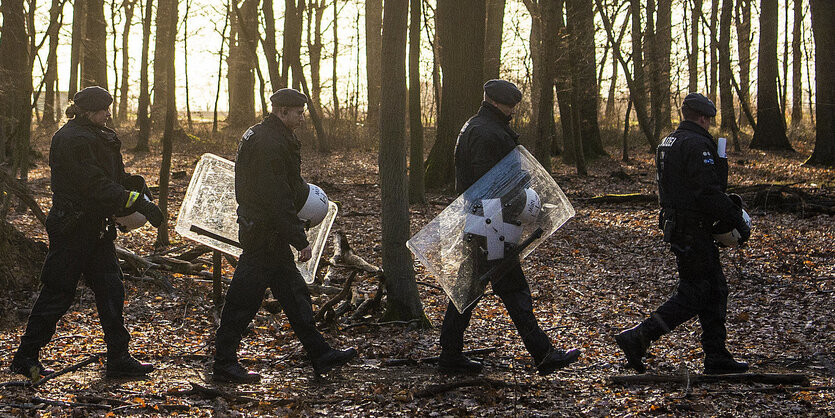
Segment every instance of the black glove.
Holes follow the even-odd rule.
[[[739,244],[741,245],[748,241],[751,235],[751,230],[747,223],[742,219],[736,229],[740,233]]]
[[[148,196],[149,200],[153,200],[154,197],[147,185],[145,180],[143,176],[137,175],[129,175],[122,180],[122,186],[129,191],[135,191],[139,192]]]
[[[132,210],[138,212],[146,217],[146,218],[153,226],[158,228],[164,220],[163,214],[158,206],[149,200],[146,195],[143,194],[138,197],[135,202],[130,208]],[[138,192],[130,192],[134,194]]]

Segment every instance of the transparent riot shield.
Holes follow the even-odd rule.
[[[237,204],[235,196],[234,163],[218,156],[207,153],[202,156],[195,169],[178,215],[176,230],[180,235],[236,257],[243,253],[238,241]],[[312,283],[315,277],[319,261],[337,213],[337,205],[329,201],[327,214],[321,223],[307,231],[307,237],[312,249],[312,258],[304,263],[296,263],[306,283]],[[291,247],[296,259],[298,253]]]
[[[524,258],[575,214],[575,210],[553,178],[524,147],[518,146],[411,238],[406,245],[438,282],[461,313],[482,295],[489,280],[501,280],[501,275],[494,277],[493,273]]]

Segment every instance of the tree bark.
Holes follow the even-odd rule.
[[[289,73],[293,67],[293,63],[299,61],[300,57],[300,53],[303,15],[305,6],[304,0],[285,0],[285,17],[283,46],[282,69],[281,81],[282,86],[291,87],[298,90],[300,86],[299,76],[293,70],[293,78],[289,79]]]
[[[382,34],[383,10],[383,0],[366,0],[365,5],[366,55],[367,98],[368,99],[366,121],[366,126],[372,135],[378,132],[381,114],[381,109],[380,102],[381,98]]]
[[[736,128],[736,124],[732,86],[730,80],[732,76],[730,45],[731,30],[733,7],[733,0],[723,0],[721,14],[718,51],[719,53],[719,78],[720,100],[720,112],[721,119],[720,130],[724,132],[732,131]],[[737,145],[735,149],[739,149]]]
[[[164,220],[158,229],[158,233],[155,246],[160,247],[169,246],[168,227],[168,209],[169,187],[172,154],[173,150],[174,130],[177,124],[177,112],[175,104],[176,91],[175,86],[175,62],[174,45],[176,29],[178,18],[176,5],[178,0],[171,0],[172,15],[167,21],[168,27],[158,28],[172,35],[169,39],[171,45],[165,46],[170,49],[166,53],[170,60],[165,63],[166,84],[167,88],[165,92],[167,96],[165,107],[166,111],[163,136],[161,141],[163,146],[159,177],[159,192],[158,205],[164,216]]]
[[[451,184],[454,176],[454,157],[453,153],[456,139],[462,125],[478,108],[483,96],[481,77],[472,77],[471,74],[483,74],[483,59],[484,27],[486,8],[484,0],[439,0],[436,12],[436,22],[440,46],[440,58],[443,75],[441,109],[438,121],[436,139],[428,157],[426,165],[426,186],[430,188],[438,188]]]
[[[237,4],[232,4],[233,12],[230,17],[231,29],[229,40],[229,57],[227,61],[228,69],[227,75],[229,95],[229,108],[227,123],[229,127],[243,127],[250,126],[255,120],[255,97],[254,93],[255,79],[255,66],[257,43],[257,39],[253,29],[258,28],[257,9],[259,0],[244,0],[239,7]]]
[[[227,2],[225,9],[224,25],[220,33],[221,37],[221,43],[218,55],[218,60],[217,83],[213,111],[212,133],[215,134],[218,132],[218,106],[220,94],[222,78],[222,71],[224,58],[223,55],[226,42],[226,31],[229,25],[230,15],[230,6]]]
[[[554,36],[557,16],[562,10],[556,8],[560,5],[551,1],[544,1],[539,6],[539,15],[540,41],[539,54],[540,58],[539,75],[534,79],[539,83],[531,87],[539,91],[538,104],[534,109],[536,113],[536,134],[533,154],[546,171],[551,172],[551,154],[553,140],[551,130],[553,122],[554,96],[554,68],[556,64],[556,52],[558,39]]]
[[[321,26],[324,14],[327,8],[326,0],[313,0],[308,3],[307,41],[309,54],[311,78],[310,80],[311,98],[314,103],[321,104],[321,79],[320,75],[321,67],[321,57],[323,48]]]
[[[607,155],[603,147],[599,129],[598,114],[598,103],[599,93],[597,89],[594,37],[594,15],[592,2],[585,0],[567,0],[566,5],[566,15],[571,17],[567,23],[570,32],[575,40],[574,44],[575,52],[574,56],[576,84],[577,95],[574,103],[577,107],[577,114],[579,118],[579,136],[582,140],[583,155],[587,158],[594,158]]]
[[[708,96],[715,104],[717,100],[718,63],[718,45],[717,43],[719,38],[717,25],[719,21],[719,4],[720,0],[710,0],[711,12],[709,24],[710,37],[708,42],[710,55],[709,77],[708,88]]]
[[[421,114],[421,100],[420,55],[421,0],[410,0],[409,45],[409,57],[408,66],[409,80],[408,101],[410,141],[409,164],[409,182],[408,186],[409,194],[409,203],[425,203],[425,192],[423,162],[424,135]]]
[[[408,6],[408,0],[386,0],[382,39],[381,84],[381,106],[386,109],[385,117],[381,121],[380,153],[379,158],[382,211],[382,227],[383,267],[386,279],[387,307],[383,316],[384,320],[404,320],[421,319],[426,321],[414,276],[412,257],[405,244],[410,234],[408,195],[406,173],[406,147],[405,124],[406,86],[405,50]]]
[[[339,46],[338,39],[338,25],[334,24],[333,27],[333,38],[332,71],[331,83],[332,93],[332,116],[334,121],[338,121],[340,117],[340,103],[337,80],[338,80],[337,67]],[[337,0],[334,0],[333,7],[333,21],[338,22],[338,4]]]
[[[11,163],[11,167],[20,167],[21,162],[27,161],[31,131],[32,108],[31,104],[32,88],[32,81],[29,61],[30,59],[23,0],[3,0],[0,4],[3,25],[0,31],[0,91],[4,92],[0,96],[0,163]],[[5,219],[6,204],[4,206],[1,219]],[[16,170],[12,168],[11,176],[16,177]],[[3,201],[8,202],[4,196]]]
[[[278,56],[276,42],[275,19],[274,15],[273,0],[263,0],[262,7],[264,18],[265,35],[262,41],[262,47],[266,58],[271,86],[273,93],[282,87],[280,75]]]
[[[690,51],[688,55],[688,71],[689,75],[688,84],[688,92],[698,92],[698,81],[700,70],[698,63],[700,32],[700,20],[703,4],[702,0],[693,0],[692,14],[691,15]]]
[[[815,52],[815,67],[817,103],[816,112],[817,123],[815,149],[805,164],[812,165],[835,166],[835,32],[831,23],[835,20],[835,4],[828,0],[810,0],[812,23],[816,47]]]
[[[778,63],[777,58],[778,14],[778,0],[761,0],[760,15],[760,30],[758,62],[757,125],[749,147],[757,149],[782,150],[789,150],[793,149],[787,138],[785,121],[779,103],[777,88]]]
[[[501,55],[503,28],[503,24],[506,0],[487,0],[485,31],[484,56],[484,72],[483,81],[500,78]]]
[[[84,50],[81,68],[81,87],[85,87],[98,85],[108,90],[107,73],[107,49],[106,45],[107,35],[107,29],[104,14],[104,0],[86,0],[86,27],[84,43]]]
[[[655,41],[657,66],[659,72],[656,92],[660,106],[659,118],[656,122],[656,131],[657,135],[661,135],[661,130],[671,128],[671,64],[672,28],[672,0],[658,0]]]
[[[140,88],[137,112],[137,122],[139,129],[137,143],[135,147],[135,151],[149,151],[150,123],[149,110],[150,98],[149,77],[148,70],[151,26],[153,5],[153,0],[145,0],[143,13],[144,15],[142,23],[143,31],[143,37],[140,68]]]
[[[802,121],[803,112],[802,93],[802,57],[801,46],[803,42],[801,34],[803,22],[803,0],[794,0],[794,18],[792,36],[792,103],[791,126],[794,128],[798,127]]]
[[[751,0],[737,0],[737,20],[736,20],[739,61],[738,65],[740,74],[739,85],[740,92],[739,99],[743,106],[750,106],[750,72],[751,56],[750,52],[751,40]],[[741,127],[749,126],[748,119],[743,116],[743,112],[740,112],[739,125]]]
[[[86,12],[85,10],[86,4],[85,0],[77,0],[73,2],[73,19],[72,30],[70,74],[68,90],[68,98],[71,99],[78,90],[81,61],[84,51]]]
[[[122,37],[122,62],[121,85],[118,119],[121,123],[127,119],[127,112],[129,85],[129,71],[130,67],[129,58],[129,35],[132,24],[132,20],[137,0],[127,1],[123,5],[125,12],[125,18]]]
[[[59,42],[59,34],[63,21],[63,10],[66,0],[52,0],[52,4],[50,10],[50,23],[47,32],[49,39],[49,49],[47,57],[47,67],[44,84],[45,91],[43,113],[41,120],[41,126],[46,129],[53,128],[61,116],[56,117],[56,92],[58,89],[57,78],[57,50]]]
[[[167,110],[168,96],[167,91],[169,87],[167,83],[170,78],[166,74],[167,68],[174,68],[167,65],[175,60],[176,29],[178,17],[178,0],[159,0],[158,9],[165,12],[156,14],[156,36],[153,67],[154,73],[153,102],[151,106],[151,125],[157,127],[163,126],[167,115]]]

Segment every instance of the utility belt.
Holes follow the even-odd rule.
[[[710,236],[710,225],[703,215],[698,212],[671,208],[664,208],[660,211],[659,218],[659,227],[663,232],[663,240],[668,243],[686,240],[691,240],[700,236]]]
[[[93,218],[83,211],[77,209],[71,204],[64,203],[59,205],[55,205],[50,209],[51,227],[47,228],[48,232],[57,236],[66,237],[81,234],[91,234],[101,239],[115,240],[117,235],[115,221],[113,217],[100,218],[100,219]]]

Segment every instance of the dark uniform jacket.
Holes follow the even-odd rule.
[[[281,243],[288,243],[300,251],[308,246],[303,224],[297,215],[307,196],[307,184],[302,178],[300,172],[300,143],[293,132],[274,114],[270,114],[262,122],[250,127],[244,134],[237,151],[235,183],[239,217],[238,221],[242,229],[254,228],[267,233],[270,239],[276,239]],[[247,245],[242,237],[242,244],[246,249]]]
[[[467,189],[517,146],[519,134],[512,130],[509,124],[511,118],[489,103],[483,102],[477,114],[470,118],[464,125],[457,139],[455,150],[455,167],[456,193],[462,193]]]
[[[657,180],[659,189],[659,199],[662,210],[662,218],[669,219],[675,215],[679,227],[708,228],[714,221],[721,221],[734,226],[743,223],[740,210],[725,193],[727,187],[728,167],[727,159],[718,157],[715,143],[711,135],[697,123],[684,120],[676,130],[665,138],[658,147],[656,157]]]
[[[51,215],[74,213],[82,213],[84,218],[102,220],[123,210],[128,199],[128,193],[121,183],[127,177],[120,151],[121,143],[114,131],[108,128],[95,125],[86,118],[76,117],[68,122],[56,132],[52,139],[49,157],[49,163],[51,170],[51,186],[53,194],[53,205]]]

